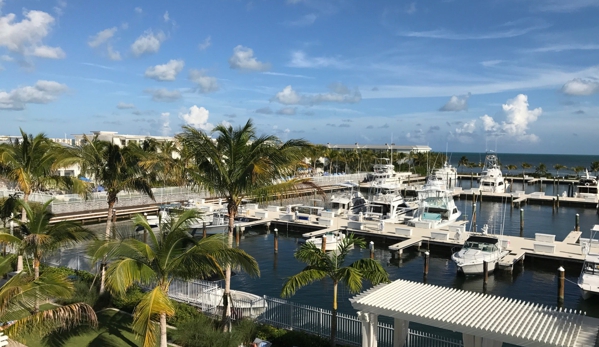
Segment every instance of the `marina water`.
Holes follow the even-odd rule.
[[[274,232],[267,233],[266,228],[256,228],[246,231],[246,236],[240,241],[240,247],[256,258],[260,265],[261,278],[251,278],[244,274],[235,275],[232,280],[232,288],[257,294],[279,297],[282,286],[286,279],[302,270],[305,265],[294,258],[293,254],[301,244],[301,232],[294,231],[292,226],[279,226],[278,254],[274,253]],[[483,277],[467,277],[457,274],[457,268],[450,259],[452,251],[449,247],[430,247],[424,242],[420,251],[414,248],[407,249],[399,260],[391,261],[391,255],[387,248],[391,244],[399,241],[388,240],[386,244],[380,239],[372,239],[375,243],[375,256],[389,273],[391,280],[400,279],[423,282],[423,250],[430,248],[431,255],[429,271],[426,283],[478,292],[483,292]],[[522,268],[518,263],[512,273],[499,270],[489,277],[486,293],[552,306],[557,306],[557,269],[561,264],[556,261],[527,257]],[[533,238],[536,232],[555,234],[557,240],[562,240],[574,227],[576,213],[580,214],[580,227],[584,237],[589,237],[591,227],[599,222],[599,217],[594,209],[562,207],[554,212],[550,206],[524,205],[524,237]],[[518,208],[510,209],[510,205],[497,202],[484,202],[477,205],[477,218],[479,227],[485,223],[498,232],[502,223],[504,224],[504,233],[508,235],[520,235],[520,212]],[[564,305],[567,308],[583,310],[590,316],[599,317],[599,298],[582,299],[576,283],[582,264],[566,263],[566,295]],[[298,290],[290,300],[300,303],[328,309],[332,308],[332,281],[323,280]],[[355,313],[348,299],[353,295],[341,285],[338,300],[340,312]],[[465,214],[466,221],[471,217],[472,201],[459,200],[455,203]],[[347,264],[357,259],[370,256],[369,249],[354,249],[347,260]]]

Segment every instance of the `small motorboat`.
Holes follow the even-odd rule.
[[[331,251],[336,250],[342,241],[346,236],[342,232],[338,231],[334,231],[326,233],[320,237],[311,237],[304,242],[314,244],[317,248],[322,248],[322,241],[324,237],[326,240],[325,251]]]
[[[462,272],[466,275],[477,275],[484,274],[484,262],[486,261],[488,266],[486,270],[490,273],[494,271],[497,264],[509,251],[502,249],[499,238],[494,235],[485,234],[489,227],[485,225],[482,233],[471,234],[465,242],[461,249],[453,254],[451,258],[458,268],[458,271]]]

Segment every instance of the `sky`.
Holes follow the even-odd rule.
[[[427,145],[437,151],[480,152],[490,149],[510,153],[599,154],[599,0],[499,0],[477,1],[453,0],[408,1],[358,0],[284,0],[144,1],[0,0],[0,135],[43,132],[51,137],[64,137],[101,130],[128,134],[173,136],[186,125],[210,132],[216,124],[239,126],[251,118],[261,134],[274,134],[285,140],[301,137],[314,143],[353,144],[362,149],[370,144]]]

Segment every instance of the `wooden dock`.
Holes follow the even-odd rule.
[[[371,238],[382,238],[388,241],[398,240],[388,247],[389,251],[395,254],[402,254],[404,249],[415,246],[428,248],[429,245],[443,246],[458,249],[471,234],[464,230],[465,221],[460,221],[438,229],[425,229],[408,226],[404,224],[383,223],[381,230],[381,223],[373,221],[358,222],[349,220],[346,216],[327,218],[314,216],[309,221],[295,222],[287,219],[291,214],[275,211],[276,207],[272,206],[266,209],[248,210],[248,216],[265,216],[261,220],[264,225],[268,222],[279,223],[283,222],[296,227],[309,225],[319,229],[305,233],[301,236],[308,238],[336,230],[340,230],[353,233],[360,236]],[[538,233],[532,238],[502,235],[500,238],[509,252],[499,263],[499,268],[512,271],[514,266],[528,257],[533,257],[567,262],[582,263],[584,259],[581,247],[578,242],[582,233],[578,231],[571,231],[562,241],[555,240],[555,235]],[[260,224],[258,220],[253,225]]]

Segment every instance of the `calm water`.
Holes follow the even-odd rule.
[[[577,166],[590,167],[592,162],[599,161],[599,155],[563,155],[541,154],[524,154],[502,153],[497,153],[497,156],[503,166],[511,164],[518,166],[518,173],[522,172],[521,164],[525,162],[534,166],[526,171],[530,172],[534,172],[534,167],[542,163],[546,165],[549,172],[555,175],[554,164],[562,164],[569,168]],[[450,153],[450,163],[456,167],[462,156],[466,156],[470,162],[484,162],[485,156],[485,152],[479,153]],[[560,174],[572,174],[574,173],[571,169],[560,170]],[[471,169],[459,169],[469,173],[472,169],[475,172],[480,172],[479,168]]]
[[[233,288],[258,294],[279,297],[281,288],[286,278],[300,272],[304,265],[294,259],[293,253],[299,246],[298,240],[301,234],[279,228],[279,254],[275,255],[273,251],[274,235],[263,230],[255,229],[241,241],[240,246],[259,261],[262,276],[257,280],[242,274],[235,276],[232,281]],[[519,265],[513,274],[499,271],[490,277],[486,293],[519,299],[552,306],[556,305],[557,281],[555,273],[560,264],[528,258],[522,269]],[[581,230],[587,234],[594,224],[599,224],[599,218],[593,209],[567,208],[563,207],[553,214],[551,207],[525,206],[525,237],[534,237],[535,232],[556,234],[556,240],[561,240],[574,228],[575,214],[580,213]],[[483,292],[482,277],[467,278],[456,274],[456,267],[450,259],[451,251],[448,247],[431,248],[431,260],[427,283],[479,292]],[[399,279],[422,281],[423,257],[419,251],[413,250],[405,252],[400,261],[391,262],[390,254],[387,250],[387,245],[375,240],[376,258],[385,266],[392,280]],[[565,307],[584,310],[591,316],[599,317],[599,300],[582,300],[576,282],[580,269],[580,265],[572,264],[566,267],[566,290]],[[332,283],[325,280],[300,289],[291,300],[310,305],[330,309],[332,297]],[[478,221],[499,228],[502,212],[506,205],[500,203],[484,202],[478,213]],[[519,235],[519,210],[510,211],[509,204],[505,215],[505,233],[511,235]],[[348,300],[352,295],[343,287],[339,296],[339,308],[342,312],[355,313]],[[347,260],[350,262],[360,258],[369,256],[369,250],[354,249]],[[472,208],[471,201],[457,201],[457,206],[469,216]]]

